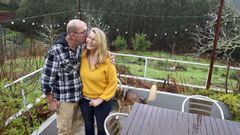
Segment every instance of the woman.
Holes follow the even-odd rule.
[[[103,31],[97,28],[92,28],[86,40],[86,49],[83,53],[80,73],[83,85],[83,98],[80,102],[80,106],[82,114],[85,124],[85,131],[86,135],[94,135],[94,116],[95,116],[97,124],[98,131],[98,135],[105,135],[104,126],[104,120],[109,114],[111,110],[112,106],[112,102],[111,98],[114,96],[117,86],[117,76],[115,66],[111,62],[107,50],[107,40],[105,35]]]

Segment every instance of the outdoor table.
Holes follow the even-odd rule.
[[[123,129],[122,127],[121,135],[240,135],[240,123],[207,116],[183,112],[172,110],[161,108],[149,105],[136,103],[135,102],[128,118],[124,122]]]

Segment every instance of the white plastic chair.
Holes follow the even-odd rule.
[[[104,128],[107,135],[119,135],[123,124],[123,120],[127,117],[128,117],[128,114],[122,113],[112,113],[110,114],[106,117],[106,118],[104,122]]]
[[[188,112],[198,114],[209,116],[210,116],[213,104],[215,104],[219,110],[221,115],[221,118],[224,119],[224,114],[222,109],[218,103],[214,100],[212,100],[212,99],[205,96],[199,95],[192,95],[194,96],[190,96],[185,99],[182,104],[182,112],[186,112],[185,109],[186,104],[189,99],[189,108]]]

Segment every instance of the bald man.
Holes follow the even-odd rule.
[[[87,27],[86,23],[82,21],[77,19],[73,19],[67,24],[66,33],[61,36],[57,41],[49,50],[46,55],[43,70],[41,81],[42,81],[42,91],[46,96],[49,110],[56,113],[57,117],[57,121],[58,135],[74,135],[74,130],[73,125],[75,125],[79,111],[79,107],[78,103],[82,96],[82,85],[79,74],[80,68],[81,53],[83,48],[81,44],[85,43],[86,38],[87,34]]]

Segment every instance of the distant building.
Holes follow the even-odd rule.
[[[9,20],[13,19],[16,15],[16,13],[14,12],[1,12],[0,10],[0,22]]]

